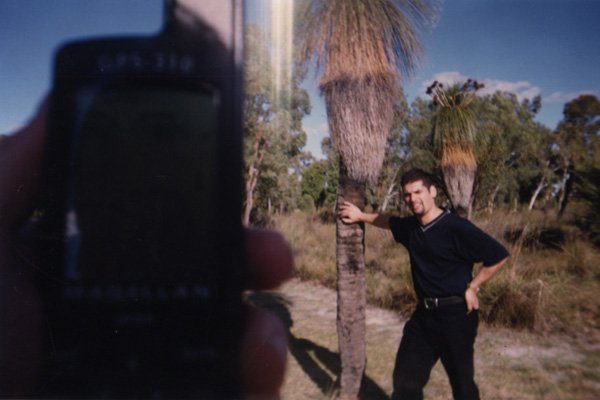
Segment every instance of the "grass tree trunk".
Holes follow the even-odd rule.
[[[337,279],[337,327],[341,365],[340,385],[341,389],[340,398],[346,400],[357,399],[365,367],[366,359],[366,318],[365,265],[364,224],[345,224],[337,218],[336,232],[337,240],[336,253]],[[364,209],[366,184],[350,178],[347,173],[347,169],[342,165],[340,169],[340,178],[337,195],[337,201],[338,205],[348,201]]]
[[[393,102],[395,98],[395,82],[392,74],[383,74],[365,79],[341,79],[321,86],[327,109],[329,126],[340,158],[339,185],[337,199],[339,204],[347,200],[364,210],[366,196],[366,183],[375,181],[381,167],[385,152],[385,143],[393,118]],[[340,379],[341,399],[357,399],[366,363],[365,315],[366,293],[364,248],[364,224],[346,225],[338,219],[336,251],[338,286],[338,315],[337,320],[339,345],[342,367]]]
[[[468,150],[454,150],[450,149],[443,152],[441,163],[441,168],[446,189],[456,213],[464,218],[469,218],[474,182],[477,169],[477,165],[472,151]]]
[[[400,74],[413,72],[423,52],[417,30],[435,19],[436,9],[430,0],[415,2],[399,2],[392,0],[309,0],[303,2],[299,27],[303,44],[302,54],[305,61],[313,61],[321,75],[319,89],[324,97],[331,136],[340,157],[340,178],[338,190],[338,205],[345,199],[364,209],[366,182],[376,182],[384,157],[386,141],[394,116],[394,104],[397,98]],[[337,220],[338,330],[342,369],[340,380],[342,399],[357,399],[365,367],[365,311],[366,297],[364,247],[364,225],[346,225]]]
[[[434,150],[439,160],[447,194],[456,213],[464,218],[470,218],[473,191],[477,167],[477,163],[473,152],[476,136],[475,116],[472,104],[476,97],[476,92],[484,85],[470,79],[462,85],[455,84],[446,89],[442,83],[436,80],[427,88],[427,92],[432,98],[432,103],[435,110],[433,125],[433,134]]]

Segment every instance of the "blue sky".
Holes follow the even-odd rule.
[[[412,78],[405,81],[405,92],[410,102],[417,96],[424,96],[424,88],[435,79],[441,80],[473,78],[486,83],[486,90],[504,90],[516,93],[520,98],[542,96],[542,108],[537,120],[553,129],[561,118],[564,103],[583,93],[600,94],[600,0],[446,0],[443,5],[437,25],[431,32],[424,35],[425,60]],[[148,34],[156,32],[162,24],[162,0],[0,0],[0,133],[10,132],[27,121],[38,101],[50,88],[51,57],[55,48],[63,41],[77,37],[137,33]],[[320,141],[327,133],[325,111],[313,82],[307,82],[313,105],[313,114],[305,119],[305,128],[309,136],[307,149],[316,155],[320,155]],[[252,0],[256,5],[261,0]]]
[[[425,60],[412,78],[404,81],[405,94],[410,102],[418,96],[426,98],[425,89],[433,80],[450,81],[463,81],[469,77],[486,83],[485,91],[501,90],[516,93],[520,99],[542,96],[542,108],[536,119],[553,130],[561,119],[564,104],[583,93],[600,94],[600,0],[447,0],[443,4],[437,25],[431,32],[422,36],[425,49]],[[305,120],[305,128],[309,136],[308,149],[316,155],[320,153],[320,140],[328,133],[322,102],[313,96],[313,114]],[[317,89],[307,84],[313,94]]]
[[[119,34],[149,34],[158,31],[162,24],[163,16],[162,0],[0,0],[0,133],[8,133],[25,123],[34,111],[40,99],[50,90],[51,72],[51,61],[54,51],[59,44],[67,40],[85,37]]]

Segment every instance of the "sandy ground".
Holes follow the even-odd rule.
[[[600,345],[593,341],[582,344],[572,339],[560,337],[543,337],[527,332],[496,328],[480,325],[476,346],[476,378],[483,399],[600,399]],[[273,292],[250,295],[250,300],[277,313],[290,329],[290,347],[286,377],[281,394],[283,400],[320,399],[333,399],[337,397],[337,378],[340,369],[336,329],[336,291],[311,283],[303,282],[295,279]],[[406,317],[394,312],[370,306],[367,311],[367,367],[360,398],[365,399],[387,399],[391,392],[391,375],[396,351]],[[425,399],[451,399],[450,388],[443,368],[438,362],[425,389]]]

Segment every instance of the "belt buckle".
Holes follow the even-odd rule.
[[[434,309],[438,308],[438,298],[425,298],[424,301],[424,305],[426,309]]]

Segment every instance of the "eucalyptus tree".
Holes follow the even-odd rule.
[[[556,153],[556,171],[560,174],[561,179],[558,203],[558,216],[562,215],[566,208],[573,188],[574,178],[581,170],[585,170],[593,161],[600,150],[600,102],[595,95],[582,95],[577,98],[565,104],[563,112],[564,117],[559,123],[554,133],[554,141]]]
[[[600,247],[600,157],[598,157],[594,166],[582,171],[578,180],[578,190],[577,194],[587,206],[583,218],[583,226],[589,238],[596,246]]]
[[[311,200],[313,208],[318,209],[324,204],[326,198],[327,182],[327,160],[317,160],[312,163],[303,171],[301,187],[303,195],[309,196]]]
[[[406,146],[406,157],[405,168],[420,168],[427,171],[436,171],[436,159],[433,152],[432,129],[433,112],[429,103],[418,96],[412,103],[409,110],[409,115],[407,123]]]
[[[245,180],[245,198],[242,220],[245,225],[250,223],[251,215],[257,215],[257,208],[268,213],[274,208],[283,209],[294,208],[296,199],[300,192],[299,178],[302,168],[303,148],[306,142],[306,135],[303,131],[301,121],[304,116],[310,112],[310,104],[308,94],[299,87],[299,79],[297,75],[283,77],[291,82],[287,90],[275,90],[274,73],[270,55],[271,47],[268,38],[258,25],[248,24],[245,34],[245,46],[247,50],[245,55],[244,140]]]
[[[582,225],[586,233],[595,244],[600,248],[600,101],[595,95],[583,95],[564,105],[564,119],[559,123],[559,127],[566,130],[568,125],[571,133],[575,135],[583,146],[570,146],[578,149],[582,156],[572,158],[578,161],[574,168],[575,174],[574,194],[584,206],[582,221]],[[567,207],[565,202],[562,207]]]
[[[484,86],[476,81],[469,79],[464,85],[455,84],[445,89],[441,82],[435,81],[427,88],[427,92],[432,98],[432,104],[435,110],[433,124],[433,143],[434,151],[439,162],[447,193],[456,212],[463,217],[469,216],[473,190],[477,167],[474,151],[476,136],[475,114],[473,113],[472,104],[476,97],[475,92]]]
[[[340,158],[340,171],[337,204],[347,200],[364,208],[366,183],[375,181],[383,161],[386,139],[394,117],[393,106],[397,96],[400,77],[414,70],[423,52],[417,32],[420,27],[433,20],[436,12],[432,1],[390,0],[305,0],[300,7],[299,30],[297,37],[302,39],[303,61],[314,62],[320,74],[319,89],[325,101],[329,130]],[[365,313],[366,299],[365,288],[364,225],[346,225],[338,219],[336,231],[337,272],[338,276],[338,314],[337,323],[342,369],[340,380],[342,398],[357,398],[365,364]]]
[[[478,97],[474,103],[474,111],[477,115],[477,129],[480,133],[476,141],[475,154],[477,161],[477,173],[473,199],[473,208],[484,208],[491,212],[496,203],[504,201],[514,204],[521,204],[528,202],[531,209],[540,193],[552,185],[553,173],[549,167],[550,153],[550,130],[533,119],[541,106],[540,98],[519,100],[514,93],[498,92],[482,97]]]

